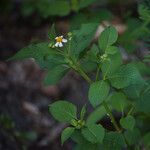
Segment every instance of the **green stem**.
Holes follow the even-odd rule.
[[[95,80],[97,81],[99,76],[100,69],[100,65],[99,64],[97,68]]]
[[[129,144],[124,134],[122,133],[124,139],[127,146],[127,148],[128,150],[132,150],[129,145]]]
[[[133,112],[134,108],[133,106],[132,106],[127,115],[128,116],[129,115]]]
[[[115,128],[118,132],[122,132],[122,131],[119,127],[115,119],[115,118],[112,113],[110,109],[105,101],[102,102],[104,103],[102,103],[104,107],[105,108],[107,113],[108,113],[113,124]],[[80,75],[90,84],[92,83],[92,81],[88,76],[82,69],[79,65],[76,64],[77,70]]]
[[[115,128],[118,132],[122,132],[122,131],[119,127],[110,109],[105,101],[102,102],[104,103],[102,103],[107,112],[108,113],[111,120]]]
[[[73,65],[71,66],[70,67],[80,74],[90,85],[92,82],[92,81],[88,76],[83,70],[79,64],[75,62],[72,58],[69,57],[68,59],[70,59],[72,61]],[[75,67],[74,68],[74,66],[75,66]]]
[[[90,84],[92,83],[92,81],[84,71],[78,66],[76,67],[78,67],[77,70],[82,77]]]

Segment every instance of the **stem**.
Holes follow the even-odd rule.
[[[129,115],[133,112],[134,108],[133,106],[132,106],[127,115],[128,116]]]
[[[81,68],[77,66],[79,68],[77,68],[80,75],[90,84],[92,83],[92,81],[87,75]]]
[[[90,85],[92,82],[92,81],[88,76],[83,70],[79,64],[75,62],[74,61],[74,60],[70,58],[74,65],[76,69],[75,70],[72,66],[72,68],[80,74]]]
[[[112,113],[110,109],[105,101],[102,102],[104,103],[102,103],[104,107],[105,108],[107,113],[109,114],[111,121],[113,124],[115,128],[118,132],[122,132],[122,131],[119,127],[116,120],[115,119],[115,118]],[[92,81],[88,76],[82,69],[81,67],[76,64],[77,70],[80,75],[90,84],[92,83]]]
[[[105,101],[102,102],[104,103],[102,103],[104,107],[109,115],[112,122],[115,128],[118,132],[122,132],[122,131],[119,127],[110,109]]]
[[[98,66],[95,79],[97,81],[99,76],[100,68],[99,64]]]

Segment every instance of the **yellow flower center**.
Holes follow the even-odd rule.
[[[62,37],[59,37],[55,40],[58,42],[62,42],[63,37],[62,39]]]

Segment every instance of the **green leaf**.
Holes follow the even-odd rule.
[[[109,55],[109,57],[110,61],[105,61],[103,62],[101,67],[103,75],[104,76],[110,76],[116,72],[119,68],[122,63],[122,58],[120,53],[118,50],[118,52],[112,55]]]
[[[125,95],[123,93],[119,92],[113,92],[111,96],[110,96],[108,100],[109,100],[109,103],[112,108],[112,109],[116,109],[118,111],[123,112],[124,109],[127,105],[127,99]]]
[[[136,99],[140,98],[142,90],[144,89],[145,85],[144,83],[139,83],[141,84],[136,83],[138,84],[130,85],[124,89],[124,92],[127,96],[128,97],[132,99],[138,100]]]
[[[118,44],[119,43],[125,48],[128,53],[133,53],[136,48],[137,48],[137,44],[136,44],[138,39],[141,37],[143,40],[143,37],[148,33],[145,33],[144,29],[145,30],[142,26],[144,26],[141,24],[143,24],[139,19],[135,18],[131,18],[127,20],[127,27],[128,27],[126,31],[125,30],[124,34],[120,35],[118,40]]]
[[[53,1],[49,0],[46,0],[42,1],[38,1],[40,2],[36,3],[36,6],[39,12],[43,17],[47,17],[53,15],[65,16],[69,14],[71,10],[69,2],[68,2],[65,0],[59,0],[55,1],[57,0]]]
[[[86,121],[87,126],[88,125],[93,124],[95,124],[103,118],[106,113],[106,111],[104,107],[102,106],[100,106],[94,110],[88,117]]]
[[[65,141],[69,139],[73,133],[75,129],[76,128],[70,127],[65,128],[62,132],[61,137],[61,144],[63,145]]]
[[[135,120],[132,116],[128,115],[127,117],[123,118],[120,119],[120,123],[123,128],[126,129],[133,130],[133,129],[135,125]]]
[[[69,68],[62,66],[58,66],[54,68],[50,70],[49,70],[44,80],[44,84],[46,85],[50,85],[55,84],[62,79],[64,75],[68,72]]]
[[[145,63],[142,62],[138,60],[138,61],[133,62],[136,66],[141,74],[142,75],[146,76],[147,74],[147,76],[150,75],[150,71],[149,66]],[[149,56],[150,59],[150,55],[147,55],[144,57],[148,57]]]
[[[19,51],[12,57],[7,60],[20,60],[30,58],[34,58],[36,61],[40,66],[42,68],[52,69],[52,68],[56,67],[56,66],[61,64],[64,63],[64,58],[62,56],[58,54],[56,50],[48,47],[48,44],[50,43],[44,42],[36,44],[32,44],[24,48]]]
[[[89,60],[85,58],[85,60],[84,58],[80,64],[83,69],[86,73],[92,72],[92,71],[96,70],[97,64],[96,64],[93,62],[92,62]]]
[[[42,42],[44,43],[32,44],[22,49],[18,52],[12,57],[8,60],[20,60],[28,58],[33,58],[38,59],[42,58],[47,54],[49,54],[53,52],[53,50],[48,47],[48,43],[46,42]]]
[[[140,112],[147,113],[145,114],[150,114],[150,86],[148,86],[138,99],[136,103],[136,110]]]
[[[140,137],[140,133],[139,129],[135,128],[131,131],[131,130],[124,131],[126,132],[124,134],[126,139],[129,144],[130,145],[139,144]]]
[[[49,110],[53,117],[57,120],[61,122],[71,122],[72,119],[76,119],[77,110],[76,106],[69,102],[65,101],[59,101],[55,102],[49,106]]]
[[[94,143],[102,143],[105,133],[104,128],[100,125],[92,124],[94,125],[90,124],[92,125],[89,125],[86,127],[82,129],[82,134],[86,140],[87,139],[89,142]]]
[[[140,4],[138,8],[138,13],[139,11],[140,17],[144,20],[150,20],[150,8],[147,6],[143,4]]]
[[[83,120],[86,113],[86,105],[84,105],[81,110],[80,117],[81,120]]]
[[[107,54],[111,54],[112,55],[118,52],[119,50],[119,48],[115,46],[108,46],[106,49],[105,53]]]
[[[97,0],[80,0],[79,5],[79,7],[80,9],[86,7],[91,4],[95,2]]]
[[[80,29],[81,30],[77,30],[73,31],[73,37],[71,41],[71,49],[70,47],[72,55],[76,57],[77,59],[79,55],[85,48],[87,48],[89,46],[92,40],[97,28],[98,24],[90,23],[88,24],[83,24]]]
[[[105,81],[97,81],[93,83],[90,85],[89,93],[88,96],[91,104],[95,107],[103,102],[107,97],[109,93],[110,88],[109,84]]]
[[[124,88],[129,86],[130,85],[139,83],[144,82],[144,81],[139,73],[139,72],[136,67],[132,64],[128,64],[126,65],[122,65],[116,73],[112,75],[109,79],[113,87],[117,88],[118,89]]]
[[[123,149],[126,145],[123,137],[122,134],[115,132],[108,132],[110,133],[106,133],[104,138],[103,145],[103,149],[106,150],[122,150],[122,147]]]
[[[147,149],[150,148],[150,132],[149,132],[145,134],[142,140],[144,144],[144,145]]]
[[[107,10],[109,9],[104,9],[100,8],[102,9],[91,11],[90,12],[90,13],[79,12],[75,15],[70,18],[71,19],[70,22],[71,20],[70,25],[70,31],[74,30],[75,29],[79,29],[81,25],[81,24],[90,23],[99,23],[103,21],[104,20],[111,20],[113,17],[112,13],[109,11]],[[77,0],[73,0],[75,1]]]
[[[100,35],[99,40],[98,38],[98,42],[100,49],[103,49],[101,50],[105,51],[107,47],[113,44],[117,41],[118,35],[117,31],[116,30],[113,26],[110,26],[106,28]]]
[[[98,47],[94,44],[94,46],[93,44],[91,48],[89,52],[88,50],[86,57],[87,57],[89,61],[96,62],[97,62],[97,55],[99,51]]]
[[[50,42],[55,40],[56,37],[55,24],[52,24],[51,28],[48,34],[50,41]]]
[[[77,130],[75,130],[71,138],[72,138],[73,141],[77,143],[77,145],[75,149],[76,150],[99,150],[99,144],[94,144],[86,140],[81,133],[81,131]]]

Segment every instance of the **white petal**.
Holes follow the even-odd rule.
[[[62,42],[59,42],[59,47],[63,47],[63,46]]]
[[[55,45],[57,48],[59,46],[59,42],[58,41]]]
[[[67,43],[67,39],[62,39],[62,42]]]
[[[59,36],[62,38],[63,38],[63,36]]]
[[[58,38],[59,37],[54,38],[57,40]]]

